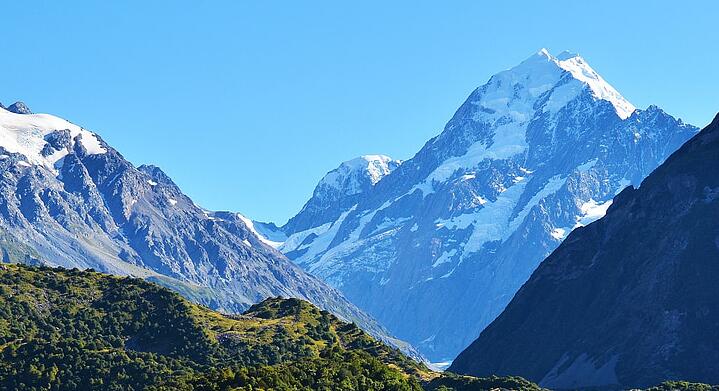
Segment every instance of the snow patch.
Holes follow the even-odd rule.
[[[577,217],[577,221],[574,227],[575,228],[587,225],[601,218],[606,214],[607,210],[613,202],[613,200],[609,200],[605,202],[601,203],[598,202],[593,199],[591,199],[580,206],[581,215]]]
[[[550,234],[553,238],[559,241],[563,240],[565,237],[567,232],[565,229],[561,228],[556,228],[552,230]]]
[[[446,370],[451,365],[453,361],[442,361],[440,362],[434,362],[429,364],[430,368],[436,371],[442,372]]]
[[[457,251],[457,249],[452,249],[449,251],[447,251],[441,254],[441,256],[436,259],[432,265],[432,268],[435,268],[445,263],[451,262],[451,259],[456,255]]]
[[[432,172],[427,177],[424,181],[412,188],[408,193],[410,194],[416,189],[422,190],[425,196],[435,191],[432,184],[435,182],[441,183],[447,181],[457,170],[469,170],[474,168],[486,159],[493,160],[501,160],[510,158],[525,151],[527,146],[525,138],[526,128],[526,124],[509,123],[499,126],[495,131],[495,135],[492,143],[488,146],[481,142],[473,143],[463,155],[452,157],[446,160]]]
[[[255,236],[262,242],[274,248],[278,247],[283,243],[274,242],[266,238],[257,231],[252,220],[246,217],[239,213],[236,213],[236,215]]]
[[[595,166],[598,161],[598,158],[594,158],[577,167],[576,169],[581,172],[586,172]]]
[[[465,246],[463,256],[479,251],[485,243],[498,240],[505,241],[526,217],[534,206],[543,199],[559,190],[566,183],[566,178],[554,176],[536,193],[513,219],[512,216],[518,202],[526,187],[527,182],[518,182],[500,194],[496,201],[485,204],[483,208],[471,213],[465,214],[446,220],[437,220],[435,224],[442,224],[450,229],[464,229],[473,225],[473,231]]]
[[[259,222],[253,221],[253,225],[256,232],[262,237],[273,243],[272,247],[278,248],[280,246],[287,240],[287,235],[278,228],[274,228],[267,224]],[[276,243],[277,247],[274,247]]]

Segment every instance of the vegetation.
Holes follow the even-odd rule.
[[[719,391],[719,386],[713,385],[715,386],[699,383],[693,383],[682,381],[668,381],[661,384],[647,389],[647,391]]]
[[[105,275],[95,272],[0,264],[0,389],[21,390],[353,390],[420,391],[541,390],[540,386],[518,377],[492,377],[484,378],[434,373],[395,350],[373,339],[353,324],[348,324],[304,301],[295,299],[269,299],[253,306],[243,315],[224,315],[191,303],[175,293],[152,283],[138,279]],[[719,391],[717,387],[687,382],[667,382],[648,390]]]
[[[419,378],[430,373],[426,368],[369,337],[355,326],[341,322],[332,315],[300,300],[269,299],[251,308],[244,316],[225,316],[188,302],[175,293],[143,280],[110,276],[90,271],[69,270],[3,264],[0,273],[0,389],[27,390],[230,390],[421,390]]]
[[[18,240],[6,230],[0,226],[0,262],[22,262],[26,264],[35,264],[40,262],[37,261],[40,257],[35,250]]]
[[[449,373],[445,373],[444,375],[433,379],[425,384],[426,391],[474,391],[497,390],[539,391],[544,389],[533,383],[520,377],[505,377],[493,376],[485,378],[478,378],[470,376],[462,376]]]

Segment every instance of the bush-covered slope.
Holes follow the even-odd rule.
[[[260,389],[291,390],[420,390],[419,377],[430,373],[425,368],[373,339],[354,325],[341,322],[336,317],[301,300],[269,299],[252,307],[245,315],[225,316],[188,302],[175,293],[143,280],[110,276],[90,271],[66,270],[3,264],[0,273],[0,389],[28,389],[49,390],[70,389],[137,390],[141,389],[254,390]]]
[[[518,377],[492,377],[484,378],[435,373],[369,336],[353,324],[347,324],[307,302],[296,299],[269,299],[253,306],[243,315],[224,315],[191,303],[172,291],[140,279],[111,276],[95,272],[0,264],[0,390],[363,390],[460,391],[515,390],[541,391],[537,385]],[[710,386],[677,382],[662,384],[652,390],[716,390]]]

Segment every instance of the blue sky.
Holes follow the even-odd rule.
[[[704,126],[719,109],[719,33],[716,28],[719,1],[619,1],[586,2],[578,1],[506,2],[502,6],[479,1],[343,2],[215,1],[117,2],[43,1],[11,2],[2,5],[0,52],[0,101],[6,104],[23,99],[34,111],[53,113],[95,131],[135,164],[157,163],[199,204],[210,209],[239,211],[256,219],[284,222],[302,207],[320,177],[339,163],[359,155],[381,153],[407,160],[431,137],[436,135],[469,93],[495,73],[512,66],[544,46],[555,54],[567,49],[579,53],[624,96],[641,109],[653,103],[695,125]]]

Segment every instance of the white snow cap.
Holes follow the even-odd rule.
[[[360,169],[364,169],[369,175],[372,185],[376,184],[381,179],[390,173],[394,168],[400,164],[400,161],[394,160],[388,156],[384,155],[364,155],[360,157],[344,163],[345,164]]]
[[[373,186],[381,179],[393,171],[402,162],[383,155],[364,155],[357,158],[344,162],[336,169],[329,172],[318,184],[318,188],[325,186],[338,189],[344,189],[349,194],[354,194],[361,191],[361,186],[360,179],[367,178]]]
[[[73,141],[79,135],[80,141],[89,154],[102,154],[106,152],[96,136],[91,132],[60,118],[46,114],[15,114],[0,107],[0,146],[5,148],[8,152],[24,154],[30,164],[41,165],[53,170],[55,163],[67,155],[68,151],[63,149],[48,156],[43,156],[41,152],[46,144],[45,136],[55,131],[68,130]]]
[[[606,101],[613,106],[618,117],[625,120],[635,111],[635,107],[625,99],[587,64],[585,60],[573,53],[563,52],[557,57],[552,56],[546,49],[542,49],[514,67],[493,75],[487,83],[476,90],[470,97],[469,103],[477,107],[472,113],[474,120],[483,122],[494,127],[491,144],[481,140],[474,143],[461,155],[451,157],[446,159],[426,177],[422,183],[413,187],[411,191],[418,189],[426,195],[434,191],[434,182],[443,183],[459,170],[464,170],[468,173],[481,162],[486,159],[497,160],[507,159],[523,152],[528,148],[527,137],[527,125],[537,114],[538,110],[555,115],[582,94],[591,93],[594,99]]]
[[[577,54],[566,51],[560,53],[557,57],[551,55],[548,50],[543,48],[534,56],[526,61],[529,61],[537,57],[544,59],[555,64],[565,71],[571,73],[573,77],[587,85],[591,90],[596,98],[607,101],[613,105],[619,117],[623,119],[627,118],[637,109],[629,102],[597,73],[589,65],[582,57]]]

